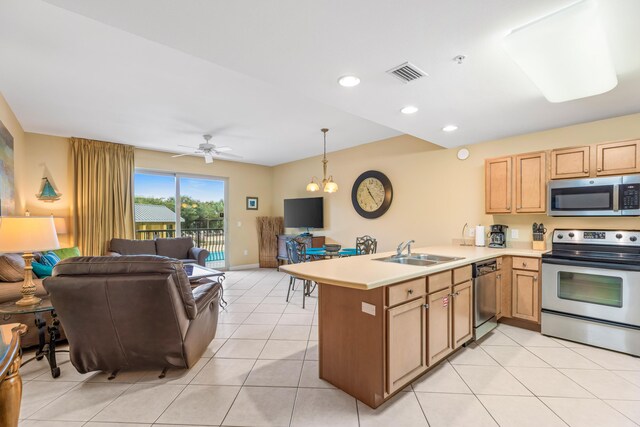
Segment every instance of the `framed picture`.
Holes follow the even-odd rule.
[[[249,210],[258,210],[258,197],[246,197],[246,209]]]

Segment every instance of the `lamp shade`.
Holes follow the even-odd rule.
[[[59,242],[57,236],[53,217],[50,216],[46,217],[0,217],[0,253],[17,252],[25,252],[40,251],[59,248]]]

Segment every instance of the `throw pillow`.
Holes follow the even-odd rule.
[[[7,282],[21,282],[24,278],[24,272],[25,262],[21,255],[17,254],[4,254],[0,256],[0,281]]]
[[[45,254],[42,255],[40,261],[43,265],[52,267],[56,265],[61,259],[56,254],[51,251],[50,251]]]
[[[42,278],[49,277],[52,275],[53,266],[48,266],[35,261],[33,261],[32,264],[33,271],[38,278]]]
[[[74,247],[66,248],[62,248],[51,251],[52,252],[58,256],[61,260],[73,257],[77,257],[81,256],[81,254],[78,247],[76,246]]]

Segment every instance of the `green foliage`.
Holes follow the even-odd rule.
[[[221,216],[224,212],[224,201],[220,200],[216,202],[212,201],[203,202],[192,198],[188,196],[181,196],[181,217],[185,220],[182,224],[182,229],[203,228],[222,228],[223,221]],[[163,205],[175,213],[175,197],[164,198],[158,197],[153,197],[135,196],[135,203],[140,204]]]

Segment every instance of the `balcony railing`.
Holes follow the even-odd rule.
[[[192,237],[194,241],[195,246],[201,248],[208,250],[210,254],[206,261],[221,261],[225,259],[224,253],[225,247],[225,239],[224,230],[220,228],[195,228],[191,229],[181,229],[181,237]],[[157,238],[172,238],[176,236],[176,230],[136,230],[136,239],[141,240],[151,240]]]

